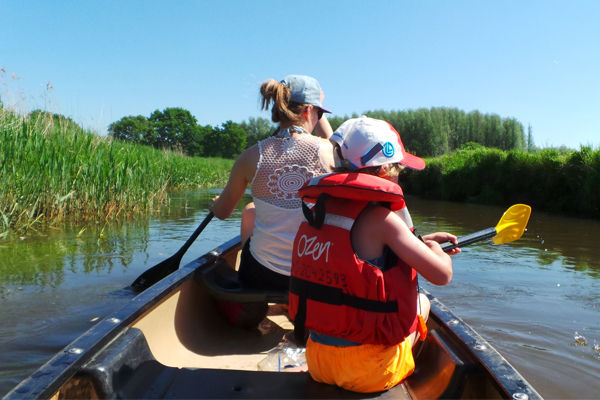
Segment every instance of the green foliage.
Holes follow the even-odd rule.
[[[48,129],[51,127],[54,129],[68,129],[72,130],[74,129],[81,130],[82,128],[74,121],[70,118],[60,114],[56,114],[44,111],[38,109],[31,112],[28,116],[29,120],[35,121],[37,123],[43,125]]]
[[[504,150],[534,148],[530,130],[526,141],[524,136],[523,127],[516,119],[502,118],[494,114],[482,114],[477,111],[466,113],[458,109],[446,108],[421,109],[402,111],[387,111],[381,110],[367,111],[365,115],[390,122],[400,134],[406,148],[415,154],[424,157],[438,156],[459,148],[467,142],[476,142],[488,147],[494,147]],[[194,117],[186,110],[179,108],[168,108],[162,111],[156,110],[147,120],[142,116],[126,117],[110,125],[109,130],[111,136],[117,139],[151,145],[157,148],[168,148],[182,151],[186,154],[197,156],[220,156],[233,159],[246,148],[271,135],[276,127],[266,118],[251,118],[239,124],[229,121],[218,127],[198,126]],[[329,116],[328,119],[334,131],[346,120],[360,116],[355,113],[350,116]]]
[[[246,145],[246,131],[238,124],[231,121],[227,121],[219,128],[214,128],[211,132],[205,139],[205,154],[214,157],[234,158],[242,152]]]
[[[245,121],[240,124],[240,127],[246,132],[247,136],[246,142],[246,146],[249,147],[268,137],[272,135],[276,128],[275,126],[271,121],[264,118],[254,118],[250,117],[247,122]]]
[[[504,150],[517,149],[521,150],[525,149],[525,143],[523,127],[517,120],[509,118],[502,118],[494,114],[484,115],[475,110],[469,113],[453,108],[434,108],[428,109],[422,108],[417,110],[399,111],[388,111],[380,110],[368,111],[363,114],[373,118],[386,120],[399,132],[406,149],[419,156],[426,157],[438,156],[459,148],[467,142],[476,142],[488,147],[494,147]],[[358,114],[354,114],[350,117],[346,116],[342,118],[334,116],[329,118],[330,123],[335,131],[347,118],[356,118]]]
[[[153,145],[154,142],[152,125],[148,119],[140,115],[136,116],[127,116],[109,125],[108,129],[110,137],[121,140],[139,144]]]
[[[147,118],[140,116],[129,116],[113,123],[109,127],[109,133],[112,138],[134,143],[149,145],[159,149],[169,149],[182,152],[191,156],[198,156],[234,158],[244,150],[249,139],[252,144],[270,135],[274,127],[268,120],[261,118],[255,119],[251,117],[247,123],[238,124],[231,121],[227,121],[219,127],[203,126],[198,125],[195,117],[188,111],[181,108],[168,108],[162,111],[156,110]]]
[[[52,115],[48,115],[23,118],[5,110],[0,110],[0,222],[0,238],[7,235],[9,231],[26,231],[42,224],[50,224],[66,220],[75,221],[102,221],[152,212],[165,200],[167,189],[192,187],[222,187],[227,180],[232,160],[217,160],[208,164],[204,159],[186,157],[171,151],[164,151],[97,136],[69,123],[56,124]]]
[[[173,149],[179,149],[189,154],[189,147],[195,147],[194,142],[199,140],[197,122],[194,116],[188,111],[181,108],[167,108],[162,111],[156,110],[151,114],[148,120],[152,128],[153,145],[158,148]]]
[[[572,150],[546,149],[533,153],[520,150],[503,151],[495,148],[487,148],[475,143],[467,143],[461,148],[450,153],[427,161],[427,167],[422,171],[408,170],[401,178],[404,187],[408,193],[436,199],[494,204],[507,206],[516,203],[527,203],[536,209],[564,214],[600,218],[600,149],[596,150],[583,146],[577,151]]]

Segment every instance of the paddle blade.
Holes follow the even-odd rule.
[[[209,212],[202,222],[190,237],[176,253],[167,259],[147,270],[134,281],[131,286],[138,293],[143,291],[154,284],[178,269],[183,256],[187,250],[215,215],[211,212]]]
[[[131,285],[135,292],[139,293],[151,286],[178,269],[181,258],[176,255],[172,256],[151,268],[146,271],[137,278]]]
[[[506,211],[498,223],[495,228],[497,233],[493,238],[493,243],[500,244],[511,242],[517,240],[522,237],[523,234],[529,220],[531,212],[531,207],[524,204],[515,204]]]

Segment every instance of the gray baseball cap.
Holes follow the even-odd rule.
[[[317,80],[313,77],[302,75],[288,75],[281,82],[289,88],[291,92],[290,101],[301,104],[309,104],[318,107],[327,113],[331,113],[331,111],[321,105],[321,88]]]

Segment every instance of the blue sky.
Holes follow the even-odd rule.
[[[177,106],[189,110],[201,124],[219,125],[229,119],[239,123],[251,117],[270,117],[259,108],[258,85],[268,78],[280,79],[291,72],[316,76],[325,92],[325,104],[337,117],[372,110],[404,110],[435,107],[450,107],[516,118],[526,127],[531,124],[535,144],[542,147],[559,146],[600,145],[600,1],[509,0],[505,1],[412,1],[354,0],[285,2],[281,1],[184,1],[0,0],[0,94],[5,105],[24,111],[39,108],[67,115],[86,127],[105,135],[107,125],[128,115],[149,116],[154,110]]]

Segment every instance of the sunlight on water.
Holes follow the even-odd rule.
[[[527,230],[519,241],[502,245],[484,242],[465,247],[462,253],[453,257],[454,275],[452,282],[444,287],[433,286],[420,279],[419,283],[430,291],[490,342],[504,356],[547,398],[594,398],[600,391],[600,266],[596,243],[600,233],[600,222],[556,217],[534,211]],[[45,232],[46,236],[30,237],[10,243],[0,243],[0,355],[0,396],[5,393],[68,343],[111,311],[124,305],[134,295],[128,288],[132,281],[143,272],[176,252],[206,216],[208,202],[218,191],[174,194],[170,207],[156,217],[109,227],[92,226]],[[495,225],[504,210],[499,207],[440,202],[409,198],[408,202],[415,225],[422,234],[442,230],[464,235]],[[190,248],[182,261],[182,265],[239,234],[241,206],[225,221],[214,218]]]
[[[582,335],[578,332],[576,331],[574,334],[573,339],[574,337],[574,342],[571,343],[572,346],[587,346],[587,339]]]

